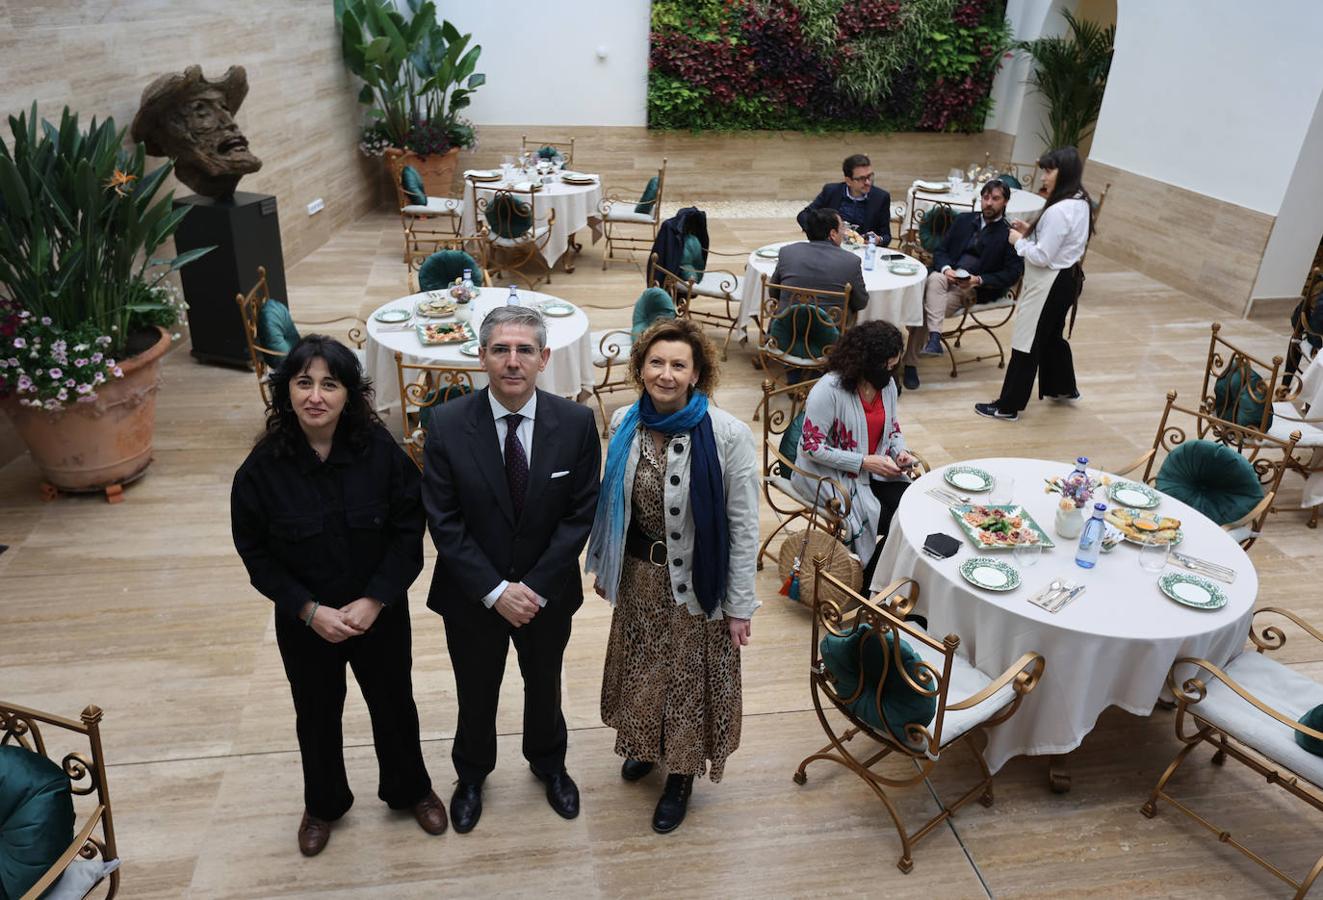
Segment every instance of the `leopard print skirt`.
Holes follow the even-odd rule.
[[[617,730],[615,753],[626,758],[657,763],[669,773],[702,776],[706,772],[714,783],[721,780],[726,759],[739,746],[742,710],[740,654],[731,641],[725,619],[711,622],[675,602],[666,568],[624,555],[619,598],[613,613],[604,674],[601,705],[603,722]],[[645,431],[632,494],[632,517],[648,535],[665,535],[663,491],[665,464]]]

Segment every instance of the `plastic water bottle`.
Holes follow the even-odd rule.
[[[866,270],[871,271],[875,268],[877,251],[876,238],[874,235],[870,235],[867,240],[864,256],[863,267]]]
[[[516,285],[512,284],[509,287],[509,291],[506,302],[506,306],[517,306],[520,302],[518,297]]]
[[[1102,540],[1105,533],[1104,514],[1106,510],[1106,503],[1094,503],[1094,510],[1091,518],[1085,525],[1081,535],[1075,561],[1081,567],[1087,569],[1093,568],[1098,560]]]
[[[465,268],[463,271],[463,275],[462,286],[466,294],[470,296],[473,294],[474,287],[471,269]]]

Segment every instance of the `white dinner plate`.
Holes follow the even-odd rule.
[[[398,323],[408,321],[411,317],[409,310],[396,308],[381,310],[374,315],[374,319],[379,322],[386,323]]]
[[[947,192],[951,189],[949,182],[919,181],[914,182],[916,188],[922,191],[930,193],[943,193]]]
[[[1121,505],[1137,509],[1150,509],[1156,507],[1160,501],[1160,495],[1147,485],[1133,482],[1120,481],[1112,484],[1108,490],[1108,496],[1115,502]]]
[[[1221,589],[1207,579],[1190,573],[1168,573],[1158,578],[1158,588],[1169,598],[1188,607],[1204,610],[1215,610],[1227,605],[1228,599]]]
[[[1001,560],[985,557],[975,557],[964,562],[959,569],[960,574],[970,583],[977,587],[994,591],[1012,591],[1020,585],[1020,576],[1016,569]]]
[[[460,353],[466,356],[473,357],[479,356],[479,340],[470,340],[460,345],[459,349]]]
[[[540,308],[543,315],[554,317],[564,317],[573,315],[575,310],[573,306],[562,302],[550,302],[545,304]]]
[[[893,274],[904,276],[911,276],[918,273],[920,268],[917,264],[908,262],[893,262],[888,266],[888,270]]]
[[[776,259],[779,255],[779,248],[775,247],[763,247],[755,251],[755,255],[761,258],[770,259]]]
[[[990,490],[994,483],[992,476],[984,470],[970,466],[949,466],[944,473],[944,480],[949,484],[964,491],[981,492]]]

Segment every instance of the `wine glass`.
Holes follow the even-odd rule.
[[[1007,476],[999,476],[995,478],[994,485],[989,494],[989,500],[992,505],[1011,505],[1014,501],[1014,478]]]
[[[1143,570],[1152,574],[1156,574],[1162,571],[1169,561],[1170,547],[1169,542],[1148,540],[1141,545],[1139,555],[1139,564]]]
[[[954,167],[949,170],[947,179],[952,188],[958,187],[963,180],[964,176],[964,172],[959,168],[954,168]]]
[[[1042,544],[1028,542],[1015,544],[1013,552],[1018,568],[1025,569],[1034,567],[1040,560],[1042,553]]]
[[[509,178],[514,165],[515,159],[512,154],[505,154],[502,158],[502,174],[503,178],[507,179]]]

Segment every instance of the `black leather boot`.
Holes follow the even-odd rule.
[[[684,820],[687,810],[687,806],[692,790],[694,775],[670,774],[667,779],[664,790],[655,810],[652,822],[653,831],[664,834],[674,831]]]
[[[621,773],[622,778],[626,781],[632,782],[637,781],[651,772],[654,767],[654,763],[650,762],[631,759],[626,759],[622,766]]]

